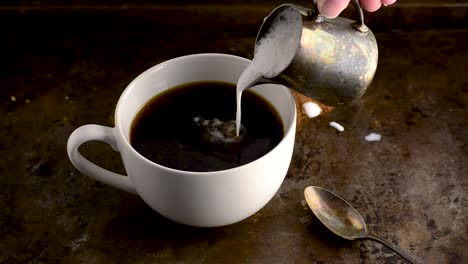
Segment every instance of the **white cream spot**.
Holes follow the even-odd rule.
[[[373,132],[371,133],[364,138],[367,141],[371,142],[375,141],[379,141],[381,140],[381,136],[380,134],[374,133]]]
[[[320,115],[322,110],[319,105],[313,102],[307,102],[302,105],[303,112],[310,118],[314,118]]]
[[[343,132],[344,131],[344,127],[338,123],[334,121],[333,121],[328,124],[332,127],[333,127],[340,132]]]

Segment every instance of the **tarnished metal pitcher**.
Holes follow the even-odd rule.
[[[286,9],[290,8],[300,13],[302,18],[302,32],[299,46],[295,56],[285,70],[273,78],[261,78],[252,85],[268,82],[280,83],[330,106],[337,106],[355,101],[362,96],[374,77],[378,61],[378,49],[376,40],[372,32],[364,23],[363,12],[357,0],[352,1],[359,16],[357,22],[352,20],[340,17],[333,19],[328,19],[319,14],[317,9],[308,9],[300,6],[289,4],[283,4],[272,11],[264,21],[259,31],[256,41],[256,46],[268,31],[277,15]]]

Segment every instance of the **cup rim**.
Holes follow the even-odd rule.
[[[283,91],[285,96],[291,104],[290,106],[292,109],[290,117],[292,121],[290,123],[285,129],[283,137],[277,145],[264,155],[248,163],[235,167],[223,170],[209,171],[192,171],[176,169],[162,165],[150,160],[135,150],[127,138],[120,123],[120,120],[117,115],[120,111],[120,108],[131,89],[141,79],[159,69],[165,65],[177,61],[198,57],[222,57],[235,60],[242,62],[250,62],[250,60],[242,57],[228,54],[216,53],[199,53],[197,54],[193,54],[176,57],[157,64],[149,68],[141,73],[130,82],[122,93],[117,103],[114,116],[115,124],[114,130],[115,128],[117,130],[125,145],[132,153],[150,165],[175,173],[200,176],[203,175],[213,175],[223,173],[228,173],[232,171],[252,166],[271,155],[279,146],[283,144],[287,137],[291,134],[296,123],[297,111],[294,98],[290,90],[285,86],[277,84],[266,84],[269,85],[273,85],[281,87],[281,91]],[[272,104],[276,111],[278,111],[276,107]]]

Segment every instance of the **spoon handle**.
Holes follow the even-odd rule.
[[[418,259],[399,247],[391,243],[386,240],[371,234],[369,234],[364,237],[370,239],[371,239],[381,243],[394,251],[409,262],[413,264],[423,264],[423,262]]]

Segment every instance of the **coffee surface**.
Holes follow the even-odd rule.
[[[151,99],[139,112],[133,121],[130,136],[130,142],[134,149],[151,161],[170,168],[189,171],[214,171],[232,168],[254,161],[272,150],[281,140],[284,134],[283,126],[276,112],[271,105],[260,96],[249,90],[243,91],[241,107],[243,115],[241,135],[237,136],[235,132],[236,102],[236,85],[227,83],[206,81],[187,84],[173,88]]]

